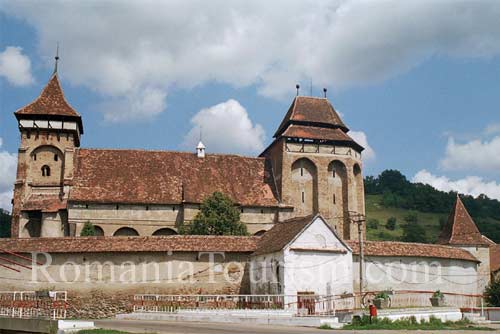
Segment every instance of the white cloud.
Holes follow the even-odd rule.
[[[265,133],[261,125],[252,123],[245,108],[236,100],[231,99],[227,101],[199,111],[191,120],[193,127],[184,138],[183,147],[194,151],[197,143],[198,143],[201,129],[202,135],[202,140],[206,147],[207,153],[216,152],[228,152],[248,154],[251,153],[260,153],[264,148]]]
[[[424,169],[418,172],[413,178],[413,182],[428,184],[441,191],[454,191],[475,196],[482,194],[484,194],[491,198],[500,200],[500,185],[494,181],[485,181],[483,178],[475,176],[469,176],[454,181],[445,176],[436,176]]]
[[[488,125],[484,131],[485,135],[492,135],[500,133],[500,123],[494,123],[489,125]]]
[[[493,171],[498,171],[500,168],[500,136],[496,136],[489,140],[481,140],[477,139],[462,144],[456,143],[453,137],[449,138],[446,149],[445,156],[440,162],[441,167],[446,170],[470,170]]]
[[[155,88],[148,88],[134,93],[126,97],[120,98],[100,104],[99,108],[104,114],[104,119],[111,122],[136,121],[146,118],[151,118],[160,113],[166,108],[166,92]]]
[[[7,151],[0,150],[0,207],[8,211],[11,211],[11,206],[12,192],[14,184],[16,174],[17,162],[17,155],[6,152]],[[0,137],[0,149],[2,145],[2,140]]]
[[[31,62],[28,56],[22,54],[22,48],[18,47],[11,46],[7,46],[3,52],[0,52],[0,77],[5,77],[10,84],[17,86],[25,86],[35,82],[31,73]]]
[[[363,160],[365,161],[374,160],[376,156],[375,152],[371,146],[368,143],[367,137],[365,133],[361,131],[350,131],[348,134],[359,144],[364,147],[365,150],[362,152]]]
[[[144,90],[159,89],[165,94],[174,85],[181,88],[191,87],[213,81],[239,86],[256,85],[260,93],[268,96],[281,97],[294,93],[294,84],[298,81],[308,82],[311,76],[318,86],[348,86],[380,81],[404,72],[433,56],[474,57],[490,57],[500,53],[500,2],[493,0],[475,1],[435,0],[381,1],[354,0],[320,1],[151,1],[113,1],[97,2],[47,1],[2,1],[2,11],[25,20],[34,26],[39,36],[40,53],[51,66],[55,43],[61,41],[61,70],[72,83],[84,85],[118,99],[130,96],[144,96]],[[133,114],[143,113],[146,118],[158,114],[149,112],[146,105],[139,104]],[[116,120],[121,118],[120,111],[115,111],[116,115],[107,118]]]

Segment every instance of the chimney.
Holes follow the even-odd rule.
[[[206,148],[204,144],[200,141],[199,142],[196,148],[197,153],[197,157],[200,158],[204,158],[205,156],[205,148]]]

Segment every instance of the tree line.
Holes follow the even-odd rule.
[[[376,177],[368,175],[365,179],[365,194],[370,195],[382,195],[381,204],[385,207],[399,208],[424,212],[449,214],[455,202],[457,193],[452,191],[448,192],[440,191],[429,185],[418,183],[411,183],[399,170],[386,170]],[[496,242],[500,242],[500,203],[498,200],[489,198],[485,195],[480,195],[476,197],[469,195],[460,195],[461,198],[468,211],[478,226],[481,232]]]

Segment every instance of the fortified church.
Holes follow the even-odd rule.
[[[56,70],[40,95],[31,103],[15,112],[21,136],[17,175],[14,194],[12,237],[50,237],[79,236],[85,221],[94,224],[100,236],[144,236],[177,234],[179,224],[190,222],[198,211],[200,203],[216,190],[227,195],[239,206],[242,222],[246,223],[250,234],[259,235],[270,229],[275,223],[295,217],[301,217],[319,213],[346,240],[357,239],[356,227],[351,222],[353,213],[364,215],[364,196],[361,155],[363,148],[348,135],[349,130],[326,98],[297,96],[276,131],[272,143],[257,157],[207,153],[201,141],[194,153],[165,151],[90,149],[79,147],[84,130],[82,116],[66,101]]]
[[[399,242],[366,241],[362,223],[365,212],[362,166],[362,147],[349,136],[349,129],[326,98],[296,96],[278,127],[269,146],[257,157],[207,153],[201,141],[193,152],[100,149],[88,149],[79,147],[84,130],[82,116],[66,101],[56,70],[38,98],[15,112],[21,134],[13,202],[12,238],[0,240],[0,253],[15,264],[15,254],[45,253],[42,270],[50,279],[33,282],[34,271],[3,265],[0,269],[0,282],[5,289],[23,290],[30,281],[30,289],[55,289],[72,291],[83,296],[94,290],[114,297],[116,293],[223,294],[345,295],[365,291],[383,291],[389,289],[403,293],[417,293],[428,296],[438,289],[462,305],[465,299],[476,301],[490,280],[490,272],[499,272],[498,246],[481,234],[458,196],[437,245]],[[241,212],[241,219],[253,236],[198,236],[176,235],[180,224],[189,224],[198,211],[201,202],[216,190],[230,196]],[[113,277],[128,277],[130,264],[134,264],[134,277],[148,276],[130,285],[115,281]],[[99,237],[79,237],[85,222],[92,222],[99,233]],[[187,263],[192,270],[188,276],[182,266]],[[90,273],[84,280],[77,273]],[[427,297],[422,300],[423,307],[429,302]],[[213,253],[220,255],[214,263]]]

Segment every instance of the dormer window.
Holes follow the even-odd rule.
[[[41,170],[43,178],[44,177],[49,177],[50,175],[50,167],[46,165],[44,165],[45,166],[42,166]]]

